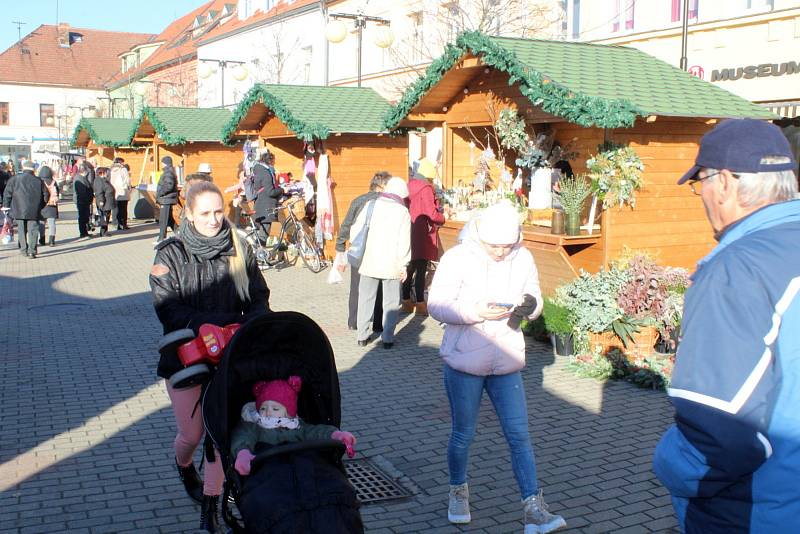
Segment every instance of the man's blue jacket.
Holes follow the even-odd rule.
[[[699,263],[686,296],[682,332],[669,395],[676,410],[675,423],[667,430],[656,448],[653,465],[655,473],[672,494],[674,506],[684,533],[800,533],[800,297],[800,199],[766,206],[726,228],[717,247]]]

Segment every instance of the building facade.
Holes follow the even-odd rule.
[[[0,55],[0,159],[18,161],[23,158],[46,161],[67,150],[68,140],[81,117],[100,115],[108,108],[110,101],[104,87],[104,81],[114,74],[119,64],[118,55],[134,43],[147,41],[153,35],[74,28],[65,23],[57,25],[41,25]]]
[[[756,103],[766,106],[782,118],[778,123],[793,145],[796,155],[800,155],[800,44],[800,0],[688,0],[688,28],[685,58],[687,69],[696,76]],[[568,27],[568,35],[581,40],[634,47],[676,66],[680,66],[682,54],[682,23],[685,5],[679,0],[660,0],[641,5],[630,0],[599,0],[592,2],[568,1],[573,14],[577,4],[579,15]]]

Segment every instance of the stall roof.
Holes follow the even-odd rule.
[[[272,112],[285,126],[299,138],[310,140],[314,138],[325,139],[332,133],[379,133],[387,131],[383,125],[383,118],[390,109],[390,104],[371,88],[258,84],[251,89],[233,112],[233,116],[223,131],[223,137],[227,139],[235,135],[237,130],[245,126],[260,128]],[[250,109],[260,103],[264,106],[260,109]]]
[[[70,141],[70,146],[88,146],[89,139],[98,145],[113,147],[130,146],[135,128],[139,122],[133,119],[115,118],[89,118],[83,117],[76,127]]]
[[[444,54],[430,65],[425,74],[413,84],[385,117],[384,126],[389,129],[397,127],[462,59],[470,55],[480,58],[483,69],[487,65],[510,75],[509,83],[517,83],[521,93],[546,112],[587,127],[627,127],[633,124],[637,116],[655,115],[716,118],[737,117],[771,119],[778,118],[770,111],[636,49],[618,46],[556,41],[493,37],[477,32],[465,32],[460,35],[454,44],[448,46]],[[449,88],[453,99],[461,91],[461,87]]]
[[[147,137],[157,134],[167,145],[178,145],[193,142],[209,141],[214,142],[223,142],[222,129],[231,119],[231,110],[219,108],[145,107],[141,112],[135,132],[135,137]]]

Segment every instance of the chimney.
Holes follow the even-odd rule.
[[[62,22],[58,24],[57,28],[58,42],[59,46],[63,48],[69,48],[71,44],[70,39],[70,24]]]

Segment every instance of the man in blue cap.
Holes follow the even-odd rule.
[[[666,431],[655,451],[653,466],[658,477],[669,490],[683,533],[800,532],[800,296],[800,204],[795,162],[788,142],[777,127],[766,122],[747,119],[725,120],[702,138],[695,164],[679,181],[700,196],[719,245],[699,263],[686,296],[680,345],[668,394],[676,410],[675,423]]]

